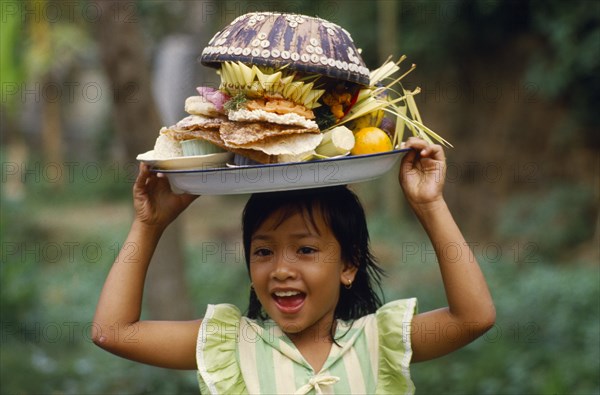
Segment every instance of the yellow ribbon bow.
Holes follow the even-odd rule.
[[[310,392],[311,389],[315,389],[316,394],[322,394],[320,386],[323,385],[332,385],[338,382],[340,379],[339,377],[323,375],[318,375],[312,377],[309,382],[298,389],[295,393],[295,395],[304,395]]]

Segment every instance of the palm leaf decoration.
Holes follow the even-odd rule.
[[[411,91],[404,88],[401,83],[402,79],[416,68],[414,64],[398,77],[393,77],[401,70],[400,65],[407,57],[403,55],[395,62],[389,58],[380,67],[370,72],[370,85],[360,90],[355,104],[345,116],[335,126],[350,122],[367,115],[384,111],[396,117],[396,124],[392,143],[394,148],[398,148],[404,137],[404,133],[407,128],[415,136],[422,138],[430,143],[437,142],[443,145],[452,147],[452,144],[429,128],[424,125],[413,96],[420,92],[420,87]]]

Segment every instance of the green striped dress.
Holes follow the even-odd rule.
[[[315,372],[290,340],[272,320],[261,322],[243,317],[237,307],[227,304],[209,305],[199,332],[196,353],[201,394],[414,394],[414,386],[410,378],[409,366],[412,354],[410,340],[411,320],[416,311],[416,298],[393,301],[384,305],[376,312],[349,323],[339,320],[336,329],[336,339],[339,346],[333,344],[328,358],[320,371]]]

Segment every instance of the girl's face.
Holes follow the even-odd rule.
[[[320,214],[320,210],[314,209],[315,227],[304,213],[297,212],[281,221],[281,212],[276,212],[263,223],[252,236],[250,247],[250,275],[258,298],[268,315],[289,335],[303,335],[328,336],[336,306],[339,298],[340,284],[348,284],[348,280],[354,281],[356,267],[342,263],[340,245]]]

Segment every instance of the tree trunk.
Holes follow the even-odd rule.
[[[42,145],[44,160],[49,164],[58,166],[62,166],[63,162],[62,136],[61,105],[60,100],[44,98],[42,104],[42,120],[41,131]],[[58,84],[48,75],[44,81],[44,86],[58,86]],[[60,183],[55,186],[62,186],[64,180],[61,176]]]
[[[144,48],[146,47],[138,24],[137,14],[131,15],[133,3],[103,0],[95,0],[101,16],[98,26],[98,36],[102,61],[112,87],[116,133],[123,143],[128,160],[132,160],[140,153],[151,149],[162,125],[151,90],[151,76]],[[180,224],[176,220],[165,232],[152,260],[147,278],[146,300],[152,318],[173,320],[193,318],[191,305],[187,291],[185,276],[184,258]]]
[[[401,55],[397,53],[397,36],[398,38],[397,25],[398,21],[397,14],[398,6],[396,1],[382,0],[377,0],[378,18],[378,27],[377,31],[378,37],[378,57],[379,63],[377,67],[382,64],[388,57],[392,56],[396,57],[395,60]],[[380,203],[378,209],[386,213],[393,218],[397,218],[401,213],[401,196],[398,179],[399,166],[395,166],[394,169],[383,176],[379,185],[379,195],[376,201]]]

